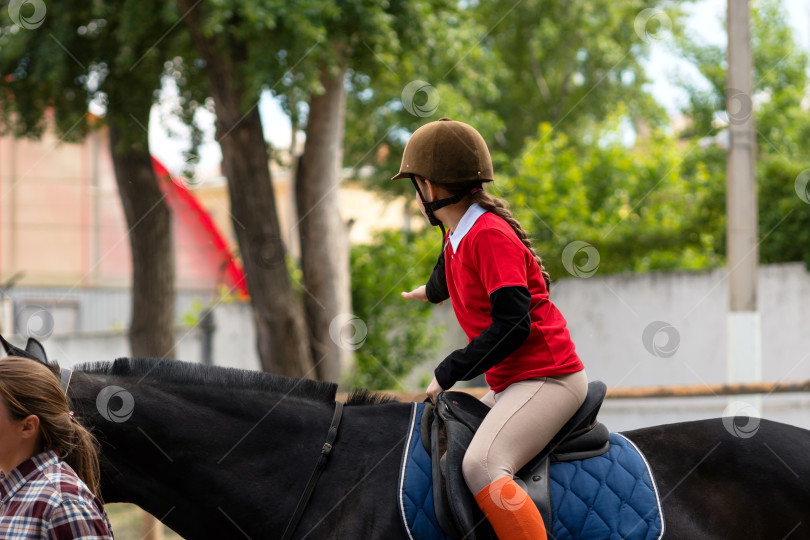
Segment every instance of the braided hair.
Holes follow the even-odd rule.
[[[509,224],[523,244],[526,246],[533,256],[539,267],[548,291],[550,282],[550,275],[544,267],[541,257],[532,246],[532,243],[527,233],[522,227],[517,219],[513,216],[508,208],[505,200],[494,197],[488,193],[482,188],[471,195],[473,202],[477,203],[486,210],[491,212],[501,218]]]
[[[533,256],[539,268],[544,280],[548,292],[550,284],[550,275],[543,265],[541,257],[532,246],[532,243],[527,233],[510,211],[505,200],[494,197],[484,190],[481,182],[473,182],[450,187],[445,185],[438,186],[453,196],[466,192],[472,198],[472,202],[478,203],[481,207],[506,221],[511,227],[517,236]],[[414,174],[414,185],[417,179],[422,182],[431,181]]]

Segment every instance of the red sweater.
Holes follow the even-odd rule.
[[[530,320],[531,329],[528,337],[520,347],[485,373],[486,381],[494,392],[501,392],[513,382],[535,377],[554,376],[579,371],[585,368],[576,353],[566,325],[566,320],[550,300],[540,269],[532,254],[520,240],[507,222],[490,212],[480,215],[458,244],[458,252],[454,254],[452,244],[448,241],[445,250],[445,267],[448,290],[454,311],[460,325],[471,342],[492,324],[490,294],[503,286],[526,286],[531,294]]]

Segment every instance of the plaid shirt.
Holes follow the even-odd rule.
[[[111,526],[101,503],[67,463],[60,461],[56,451],[48,450],[29,458],[6,475],[0,473],[0,539],[31,539],[66,540],[70,539],[105,540],[113,538]]]

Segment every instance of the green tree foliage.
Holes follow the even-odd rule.
[[[410,290],[425,283],[435,263],[441,246],[439,236],[431,226],[417,232],[384,231],[377,234],[371,243],[353,246],[351,254],[352,294],[353,312],[366,326],[366,336],[357,335],[357,340],[366,337],[356,352],[356,367],[347,377],[348,385],[374,389],[404,389],[400,380],[418,364],[430,359],[436,348],[438,338],[443,328],[428,326],[431,303],[402,299],[400,292]]]
[[[494,193],[509,201],[515,215],[536,241],[536,245],[553,280],[577,273],[577,267],[587,272],[587,251],[582,251],[565,266],[562,256],[567,245],[577,241],[590,243],[599,252],[599,273],[681,268],[701,268],[719,263],[716,251],[718,238],[703,228],[706,222],[715,223],[723,210],[711,205],[717,195],[716,177],[710,174],[709,164],[696,160],[684,160],[684,155],[690,152],[689,143],[680,142],[660,130],[655,130],[648,139],[629,148],[616,138],[617,118],[622,112],[617,110],[617,116],[594,131],[594,142],[570,139],[546,123],[540,126],[536,144],[527,148],[516,167],[519,173],[505,181]]]
[[[516,172],[501,190],[539,242],[539,249],[554,278],[570,275],[563,263],[564,247],[577,240],[590,243],[599,251],[599,273],[664,269],[698,269],[725,265],[726,239],[726,152],[722,144],[728,121],[725,102],[725,50],[719,47],[700,45],[681,35],[677,42],[710,84],[710,92],[685,83],[691,99],[686,113],[691,122],[688,129],[676,136],[654,126],[650,135],[627,147],[617,140],[621,118],[634,117],[621,102],[603,123],[585,122],[589,128],[571,133],[544,123],[515,163]],[[810,206],[796,194],[796,179],[810,164],[799,152],[799,142],[809,137],[810,117],[805,90],[808,86],[808,56],[797,46],[779,2],[764,0],[756,3],[752,19],[756,94],[753,100],[758,146],[757,172],[760,216],[760,254],[762,263],[810,260],[807,241],[810,237]],[[586,250],[572,261],[574,271],[587,265]],[[733,107],[747,107],[744,101]]]
[[[571,136],[584,134],[591,123],[600,122],[620,103],[628,104],[627,113],[634,118],[643,117],[650,123],[659,125],[667,121],[663,110],[642,87],[648,80],[640,61],[648,52],[650,42],[666,37],[669,27],[677,24],[681,15],[678,8],[671,7],[659,0],[626,0],[619,2],[608,0],[529,0],[520,2],[475,2],[468,12],[489,29],[482,44],[501,66],[492,76],[501,93],[496,101],[479,104],[493,108],[506,127],[504,137],[497,143],[511,155],[518,153],[535,134],[540,123],[547,122]]]
[[[45,130],[52,127],[66,141],[80,141],[87,133],[88,123],[84,121],[87,114],[88,104],[106,74],[109,65],[106,59],[99,59],[93,43],[99,36],[108,34],[107,21],[96,19],[89,6],[76,2],[65,2],[65,14],[40,4],[44,17],[32,26],[18,26],[10,15],[15,11],[10,1],[0,1],[0,72],[4,76],[0,80],[0,107],[2,111],[0,129],[15,136],[37,138],[42,136]],[[22,18],[31,17],[35,3],[21,5],[18,12]],[[53,126],[47,125],[46,111],[52,111]],[[93,81],[88,80],[91,73],[96,73]],[[107,49],[112,50],[108,41]],[[80,24],[83,31],[79,34]]]
[[[534,0],[519,2],[464,2],[454,6],[430,5],[407,22],[426,29],[418,47],[401,49],[398,57],[382,57],[389,68],[369,77],[358,77],[358,91],[350,96],[347,112],[347,159],[349,165],[371,165],[377,168],[374,186],[401,195],[403,186],[378,181],[397,168],[407,135],[424,123],[446,116],[474,125],[489,143],[497,170],[503,173],[513,173],[511,158],[518,154],[541,122],[548,122],[572,137],[587,133],[591,124],[601,122],[618,103],[627,103],[630,118],[644,118],[651,125],[662,125],[667,120],[664,111],[642,87],[648,80],[639,62],[647,52],[651,41],[667,34],[667,27],[678,22],[680,11],[672,8],[653,17],[650,10],[661,3],[638,0],[615,2],[609,0],[562,2],[558,0]],[[432,85],[411,99],[402,93],[408,83],[418,79]],[[379,156],[371,150],[382,144],[390,151]],[[407,110],[408,101],[415,101],[422,111]]]
[[[389,12],[395,16],[394,28],[396,39],[388,42],[384,48],[374,47],[374,56],[352,73],[351,90],[347,96],[345,153],[344,164],[353,168],[370,167],[373,171],[363,176],[367,186],[389,196],[412,195],[412,187],[408,181],[386,182],[398,171],[404,145],[410,133],[427,122],[445,116],[472,124],[490,141],[502,136],[504,122],[490,109],[477,106],[473,102],[493,102],[498,100],[501,91],[489,74],[499,65],[493,53],[481,46],[480,41],[488,29],[455,3],[443,1],[420,1],[391,4]]]
[[[804,149],[810,137],[810,61],[806,52],[799,47],[779,2],[763,0],[758,3],[754,15],[755,82],[757,92],[761,92],[762,100],[756,110],[756,121],[758,152],[757,171],[760,224],[760,260],[764,263],[803,261],[810,267],[810,209],[806,197],[808,185],[804,183],[805,199],[800,198],[795,182],[803,170],[810,168],[810,157]]]
[[[107,112],[106,119],[119,124],[127,142],[145,150],[146,135],[135,131],[145,129],[155,90],[160,87],[160,77],[164,70],[164,60],[175,43],[176,36],[170,32],[176,15],[171,4],[148,1],[83,2],[68,0],[57,4],[47,4],[47,11],[40,26],[34,29],[22,29],[4,19],[0,31],[0,72],[7,74],[0,82],[0,107],[3,113],[2,129],[18,136],[40,137],[45,129],[46,110],[53,114],[53,127],[64,141],[79,141],[85,136],[91,125],[85,121],[90,101],[94,101]],[[6,2],[0,2],[3,15],[7,12]],[[22,4],[22,10],[34,4]]]
[[[804,261],[810,271],[810,202],[810,163],[805,155],[804,163],[798,159],[788,160],[779,155],[761,155],[757,167],[760,216],[759,228],[760,232],[760,262],[765,263]],[[804,187],[804,199],[800,198],[799,190]]]
[[[798,175],[810,166],[807,155],[801,153],[801,144],[810,137],[810,99],[808,92],[810,63],[806,52],[799,47],[779,0],[757,0],[752,5],[752,31],[754,94],[752,101],[757,141],[757,175],[759,206],[760,262],[765,263],[804,261],[810,266],[810,252],[806,248],[810,233],[810,207],[798,196],[795,185]],[[681,84],[690,94],[690,104],[685,112],[693,122],[684,135],[694,140],[710,136],[725,136],[728,116],[725,93],[725,48],[698,43],[688,36],[680,35],[678,41],[681,50],[696,66],[709,84],[709,90],[702,90],[686,81]],[[712,208],[725,207],[725,167],[726,153],[713,146],[697,147],[689,158],[703,163],[716,179],[711,183],[718,186],[711,203]],[[704,223],[704,229],[723,241],[717,246],[718,253],[725,255],[725,222],[719,213],[717,219]],[[735,109],[749,107],[746,102],[732,104]]]

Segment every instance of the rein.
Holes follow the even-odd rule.
[[[317,464],[299,501],[295,511],[286,529],[282,540],[289,540],[294,532],[302,516],[304,510],[313,492],[319,478],[326,464],[329,455],[332,449],[338,430],[342,414],[343,406],[342,402],[336,400],[334,414],[327,435],[326,441],[323,445],[321,451]]]

